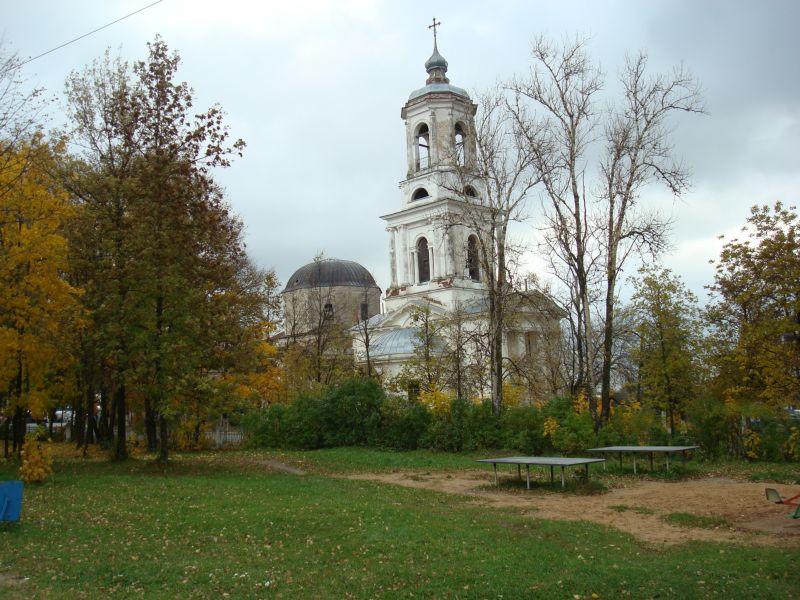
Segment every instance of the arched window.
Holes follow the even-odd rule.
[[[455,160],[458,166],[464,166],[466,161],[465,158],[465,133],[463,125],[460,123],[455,124],[454,137]]]
[[[427,169],[430,165],[430,134],[428,126],[424,123],[419,126],[416,136],[417,150],[416,171]]]
[[[430,259],[427,240],[423,236],[417,243],[417,255],[418,277],[419,284],[430,281]]]
[[[428,191],[424,188],[417,188],[419,189],[415,190],[412,196],[412,200],[418,200],[420,199],[429,197],[429,195]]]
[[[475,190],[472,186],[468,185],[466,186],[465,186],[463,191],[464,195],[472,198],[476,198],[477,194]]]
[[[478,252],[478,238],[474,235],[470,235],[468,239],[467,250],[467,269],[469,278],[475,281],[480,281],[479,255]]]

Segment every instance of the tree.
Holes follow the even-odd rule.
[[[89,343],[95,361],[111,372],[116,428],[115,457],[124,459],[128,395],[143,400],[148,446],[152,451],[158,438],[160,459],[168,459],[169,425],[180,416],[181,403],[216,373],[230,371],[236,357],[242,357],[241,344],[250,345],[262,334],[252,326],[262,299],[253,283],[242,242],[242,225],[229,210],[210,170],[230,165],[230,156],[242,153],[243,141],[230,142],[221,109],[217,106],[195,115],[189,85],[174,81],[180,59],[158,37],[149,47],[149,58],[132,66],[107,58],[81,73],[71,75],[66,94],[73,122],[72,139],[76,148],[84,149],[68,177],[72,190],[81,200],[80,218],[75,228],[76,262],[87,286],[87,306],[92,312],[95,333]]]
[[[640,276],[633,280],[634,290],[632,306],[637,321],[635,330],[638,335],[639,344],[635,351],[639,368],[639,381],[643,403],[666,413],[668,432],[671,440],[674,434],[677,419],[684,411],[689,402],[695,398],[701,371],[696,361],[702,356],[701,348],[702,328],[695,296],[686,288],[679,278],[665,268],[645,267],[640,270]]]
[[[6,157],[5,167],[0,172],[0,183],[7,192],[0,195],[0,209],[7,219],[0,224],[0,409],[14,419],[14,449],[20,451],[25,431],[25,413],[29,411],[40,418],[56,401],[55,391],[69,384],[70,370],[75,359],[71,337],[80,327],[79,290],[69,284],[64,277],[67,266],[67,244],[63,234],[64,223],[72,214],[72,206],[66,193],[50,178],[60,150],[49,147],[40,137],[35,137],[30,144]]]
[[[753,206],[743,230],[744,239],[735,238],[725,244],[716,265],[715,282],[710,287],[714,300],[707,311],[716,342],[717,377],[727,401],[742,405],[755,401],[775,411],[790,404],[800,404],[800,346],[797,341],[800,330],[800,221],[794,207],[786,207],[778,201],[774,206]]]
[[[445,384],[446,364],[443,354],[445,343],[443,336],[443,331],[446,326],[446,320],[439,318],[432,312],[430,303],[412,306],[410,310],[410,321],[414,329],[413,338],[413,357],[404,365],[401,377],[411,386],[424,393],[431,394],[441,392]]]
[[[688,187],[688,171],[673,158],[673,149],[669,142],[668,118],[676,112],[703,112],[699,88],[694,79],[681,68],[668,75],[646,76],[647,57],[643,52],[627,61],[620,78],[624,93],[623,102],[603,114],[597,108],[597,97],[603,86],[603,75],[588,57],[583,39],[557,46],[540,37],[533,42],[532,55],[535,64],[527,77],[513,80],[509,85],[514,97],[510,105],[518,126],[525,134],[533,159],[533,169],[543,184],[545,201],[545,244],[548,252],[565,264],[562,280],[567,281],[576,324],[576,350],[578,354],[578,387],[585,390],[596,426],[608,418],[610,408],[611,374],[617,280],[629,255],[645,252],[655,255],[665,247],[669,222],[654,211],[644,211],[640,205],[641,192],[649,183],[662,182],[677,197]],[[594,286],[598,284],[602,309],[601,406],[598,412],[595,397],[592,314]],[[599,181],[586,186],[587,173],[593,154],[598,156]],[[602,134],[596,131],[602,122]],[[594,148],[598,140],[603,148]]]
[[[504,368],[503,343],[510,313],[507,306],[509,297],[513,292],[512,278],[513,266],[522,249],[513,243],[509,235],[511,223],[524,221],[527,217],[526,207],[530,192],[539,181],[539,177],[532,168],[533,157],[517,121],[512,118],[502,93],[483,94],[479,99],[474,134],[475,149],[463,158],[456,147],[450,160],[452,170],[441,178],[440,184],[459,200],[459,206],[444,217],[446,227],[463,226],[476,233],[476,246],[467,254],[472,268],[478,267],[487,291],[488,317],[488,336],[492,406],[495,414],[499,414],[503,406],[503,390]]]
[[[314,259],[308,285],[284,295],[285,334],[287,339],[287,348],[284,355],[288,386],[293,393],[318,389],[340,381],[353,374],[352,336],[344,329],[352,323],[342,309],[343,300],[326,278],[327,259],[320,253]]]
[[[26,152],[34,152],[37,144],[30,144],[32,138],[40,129],[44,117],[41,99],[41,89],[35,88],[29,91],[24,91],[24,80],[21,73],[22,60],[0,41],[0,196],[14,192],[17,177],[22,175],[26,169],[19,167],[28,163],[30,157]],[[0,211],[0,222],[5,221],[5,213]]]

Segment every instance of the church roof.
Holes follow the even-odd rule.
[[[335,259],[322,259],[308,264],[295,271],[288,280],[284,292],[319,287],[328,287],[347,286],[369,288],[378,287],[374,279],[367,269],[358,263],[351,261]]]
[[[408,100],[410,101],[429,93],[438,93],[447,92],[462,96],[467,99],[471,98],[465,89],[447,83],[431,83],[412,92],[409,96]]]
[[[451,85],[446,75],[448,67],[448,61],[439,53],[437,44],[434,37],[434,44],[433,53],[425,63],[425,68],[429,76],[426,82],[426,86],[412,92],[409,97],[409,101],[429,93],[452,93],[469,99],[468,93],[463,89],[459,87]]]

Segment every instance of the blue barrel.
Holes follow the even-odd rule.
[[[23,482],[19,480],[8,481],[0,482],[0,522],[15,522],[20,520],[23,490]]]

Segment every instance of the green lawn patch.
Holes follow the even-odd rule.
[[[679,527],[711,529],[724,527],[727,528],[732,528],[732,523],[721,517],[714,517],[698,515],[681,512],[666,514],[662,518],[665,522]]]
[[[744,598],[793,597],[800,586],[795,554],[778,547],[751,548],[726,544],[692,543],[674,547],[649,546],[613,529],[587,522],[549,521],[530,517],[519,510],[479,507],[466,498],[423,490],[331,477],[314,469],[323,464],[326,472],[373,471],[417,465],[428,471],[472,464],[471,457],[417,454],[390,456],[348,449],[338,453],[226,453],[180,456],[166,468],[141,459],[120,463],[69,461],[57,462],[55,475],[41,486],[26,486],[21,524],[0,529],[0,598],[287,598],[588,598],[595,594],[602,598]],[[278,459],[308,472],[302,476],[274,472],[263,465]],[[0,478],[12,477],[14,466],[0,463]]]

